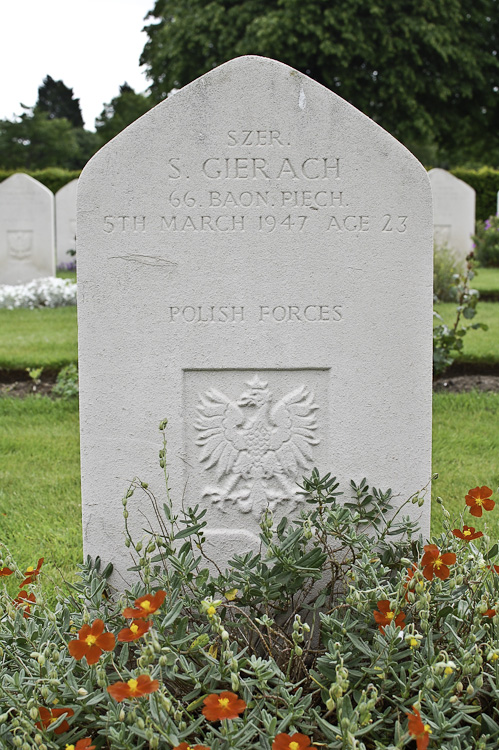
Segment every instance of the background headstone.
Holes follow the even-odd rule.
[[[68,250],[76,250],[76,205],[78,181],[76,178],[64,186],[56,193],[55,198],[56,234],[56,255],[57,265],[66,264],[74,262],[75,258],[68,254]]]
[[[24,173],[17,173],[0,183],[0,284],[15,284],[28,282],[34,279],[55,275],[54,222],[54,196],[48,188]]]
[[[476,197],[475,190],[468,184],[445,170],[437,168],[428,171],[432,190],[433,206],[434,242],[437,247],[447,246],[452,249],[457,259],[464,261],[466,257],[473,249],[473,243],[471,237],[475,232],[475,207]]]
[[[135,122],[97,154],[80,175],[78,215],[79,352],[84,553],[111,560],[123,576],[130,562],[123,544],[122,497],[129,480],[138,475],[161,497],[157,453],[160,446],[158,422],[168,416],[168,465],[173,503],[209,506],[208,552],[220,562],[258,543],[258,516],[267,503],[278,515],[297,512],[300,505],[294,482],[314,467],[336,474],[347,492],[350,478],[397,491],[401,502],[428,483],[430,476],[432,344],[432,229],[431,192],[426,171],[409,152],[380,127],[329,90],[286,65],[264,58],[242,57],[221,66],[179,91]],[[155,519],[141,498],[129,519],[139,530]],[[408,507],[428,533],[429,508]]]

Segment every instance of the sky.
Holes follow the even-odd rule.
[[[143,20],[154,5],[154,0],[0,0],[0,119],[12,119],[23,111],[20,105],[34,106],[38,97],[38,89],[46,75],[64,82],[79,100],[86,129],[94,130],[96,117],[102,112],[103,105],[119,94],[119,86],[126,82],[138,92],[144,92],[149,85],[143,68],[139,67],[139,58],[148,37],[141,29],[155,19]]]

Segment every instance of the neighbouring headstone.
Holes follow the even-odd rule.
[[[463,262],[473,248],[472,236],[475,232],[475,208],[476,196],[475,191],[470,185],[443,169],[435,168],[428,172],[432,190],[433,204],[434,243],[438,247],[446,246],[452,249],[457,259]]]
[[[48,188],[33,178],[23,173],[16,173],[0,183],[0,284],[15,284],[28,282],[34,279],[55,275],[54,222],[54,196]]]
[[[426,171],[400,143],[341,98],[304,75],[276,61],[252,56],[232,60],[188,85],[127,128],[92,159],[80,176],[78,218],[79,338],[84,553],[112,561],[124,577],[130,561],[123,543],[122,497],[129,480],[137,475],[161,497],[157,463],[160,419],[168,417],[168,466],[173,503],[208,506],[207,550],[222,565],[232,554],[258,544],[259,515],[267,505],[278,515],[298,512],[302,502],[294,482],[315,467],[336,474],[347,492],[350,478],[395,489],[401,502],[428,483],[430,476],[432,344],[432,224],[431,191]],[[138,530],[155,523],[153,511],[142,502],[130,516]],[[408,506],[421,520],[424,533],[429,531],[429,507]]]
[[[67,251],[75,251],[76,247],[76,206],[78,181],[76,178],[64,186],[56,193],[55,198],[56,234],[56,257],[58,267],[75,261],[74,256]]]

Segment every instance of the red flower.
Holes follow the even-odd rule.
[[[411,568],[407,568],[407,573],[408,573],[406,581],[403,585],[403,587],[407,590],[405,596],[406,601],[408,601],[408,586],[411,580],[413,579],[415,570],[417,569],[417,565],[413,562]]]
[[[26,577],[24,581],[20,584],[20,588],[28,584],[32,584],[39,574],[44,558],[39,558],[37,566],[35,570],[32,566],[28,567],[24,574]]]
[[[453,535],[462,540],[466,542],[479,538],[483,536],[483,532],[479,531],[475,533],[475,528],[464,525],[463,527],[463,531],[458,530],[460,529],[455,529],[452,531]]]
[[[191,746],[187,743],[186,742],[182,742],[172,750],[209,750],[211,749],[206,746],[202,745],[197,745]]]
[[[417,746],[417,750],[426,750],[429,743],[429,736],[431,733],[431,729],[428,724],[424,725],[419,712],[413,705],[413,714],[407,714],[408,718],[408,733],[413,736],[416,741]]]
[[[120,642],[130,642],[138,639],[148,631],[152,625],[151,621],[141,620],[133,620],[129,628],[124,628],[118,633],[117,640]]]
[[[129,698],[134,698],[141,697],[147,694],[153,693],[159,689],[159,681],[151,679],[149,675],[141,675],[136,679],[132,678],[126,682],[117,682],[107,687],[109,693],[118,703]]]
[[[282,732],[276,736],[272,745],[272,750],[317,750],[314,746],[310,745],[310,738],[304,734],[296,733],[291,736]]]
[[[378,610],[373,612],[375,620],[378,625],[380,631],[383,635],[385,633],[384,626],[388,625],[395,620],[395,624],[403,629],[405,625],[405,613],[400,612],[396,617],[395,614],[390,608],[390,602],[387,600],[382,600],[377,602]]]
[[[7,567],[3,567],[5,568],[0,569],[0,577],[3,576],[8,576],[12,574],[13,574],[14,571],[13,571]]]
[[[442,580],[448,579],[450,572],[448,566],[456,563],[456,555],[453,553],[446,553],[442,555],[436,545],[431,544],[424,546],[425,553],[421,561],[421,565],[423,568],[423,575],[428,580],[432,580],[434,575]]]
[[[499,574],[499,565],[491,565],[486,567],[490,570],[494,570],[497,573]]]
[[[157,611],[162,604],[166,596],[166,591],[159,590],[154,594],[148,594],[135,600],[134,604],[136,608],[126,608],[123,612],[123,616],[127,618],[147,618],[152,614]]]
[[[71,744],[67,744],[65,750],[95,750],[96,745],[89,745],[93,741],[89,738],[85,738],[77,741],[75,745]]]
[[[104,632],[104,622],[97,618],[92,625],[84,624],[78,633],[78,639],[69,641],[68,646],[69,651],[72,657],[79,660],[85,657],[89,666],[97,663],[103,651],[113,651],[115,644],[115,638],[113,634],[109,632]]]
[[[492,500],[490,496],[494,493],[492,490],[486,486],[471,488],[465,497],[466,503],[470,508],[471,515],[478,517],[482,516],[483,509],[489,511],[493,509],[495,505],[495,501]]]
[[[493,617],[496,615],[496,610],[494,609],[488,609],[484,614],[483,612],[483,616],[486,617],[492,618]]]
[[[36,603],[36,599],[34,594],[32,592],[28,595],[25,591],[21,591],[16,599],[13,600],[13,604],[18,608],[23,608],[23,616],[26,620],[28,618],[31,612],[31,606]]]
[[[45,729],[58,720],[61,715],[65,714],[69,717],[73,716],[74,712],[71,708],[60,708],[48,709],[44,707],[39,707],[38,709],[41,721],[36,723],[36,728]],[[55,734],[61,734],[64,732],[69,730],[69,725],[65,718],[58,727],[54,731]]]
[[[219,694],[210,694],[204,700],[204,707],[202,710],[203,715],[210,721],[217,721],[225,719],[234,719],[247,708],[246,703],[234,693],[229,691],[225,691]]]

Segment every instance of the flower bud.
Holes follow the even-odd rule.
[[[124,722],[125,718],[125,711],[122,709],[121,709],[119,714],[119,718],[120,722]]]
[[[236,692],[238,691],[240,683],[238,675],[232,671],[231,676],[231,686],[233,691]]]
[[[466,689],[466,693],[470,696],[472,696],[474,693],[475,692],[473,687],[472,685],[468,685],[468,686]]]
[[[43,741],[43,736],[37,733],[34,738],[34,740],[37,745],[41,745]]]
[[[140,552],[142,549],[143,545],[141,541],[138,541],[135,546],[135,548],[136,552]]]
[[[29,709],[29,714],[30,716],[33,721],[37,720],[39,717],[39,712],[37,708],[33,707]]]
[[[297,644],[294,648],[294,650],[295,654],[299,657],[301,657],[303,653],[303,649],[299,646]]]
[[[141,730],[144,730],[145,728],[145,724],[142,718],[139,717],[136,722],[137,727]]]

